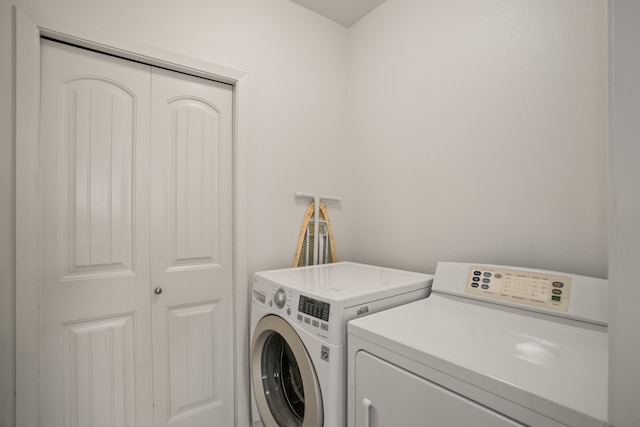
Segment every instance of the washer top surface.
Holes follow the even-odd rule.
[[[343,301],[348,306],[361,303],[365,301],[384,298],[402,293],[430,287],[433,279],[432,275],[350,262],[340,262],[314,266],[265,271],[255,273],[256,280],[266,280],[276,285],[302,291],[308,295],[319,297],[328,301]]]
[[[355,320],[349,323],[347,332],[452,377],[569,425],[603,425],[602,421],[607,419],[608,340],[605,326],[573,320],[437,292],[434,284],[434,290],[429,298]],[[573,292],[577,294],[579,285],[576,280]]]

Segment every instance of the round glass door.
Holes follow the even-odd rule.
[[[286,321],[274,314],[260,320],[254,332],[251,355],[252,380],[256,402],[263,424],[267,427],[322,427],[322,404],[318,381],[311,361],[304,345],[295,331]]]

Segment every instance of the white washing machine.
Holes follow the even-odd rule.
[[[569,426],[586,427],[607,425],[608,322],[608,284],[606,280],[553,272],[502,266],[439,262],[429,298],[349,322],[348,329],[348,426],[456,426]]]
[[[250,363],[251,369],[253,425],[297,427],[340,427],[346,425],[346,324],[348,320],[427,297],[429,293],[433,276],[429,275],[347,262],[260,272],[255,274],[252,294]]]

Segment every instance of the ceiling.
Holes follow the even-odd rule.
[[[386,0],[290,0],[321,15],[347,27],[349,27],[378,6]]]

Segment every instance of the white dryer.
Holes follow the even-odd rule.
[[[348,426],[457,426],[567,426],[586,427],[607,425],[608,321],[608,284],[606,280],[553,272],[502,266],[439,262],[429,298],[350,322],[348,326]]]
[[[433,276],[424,274],[347,262],[333,264],[259,272],[255,274],[252,294],[250,367],[251,371],[253,425],[297,427],[340,427],[346,425],[346,324],[350,319],[428,297]]]

